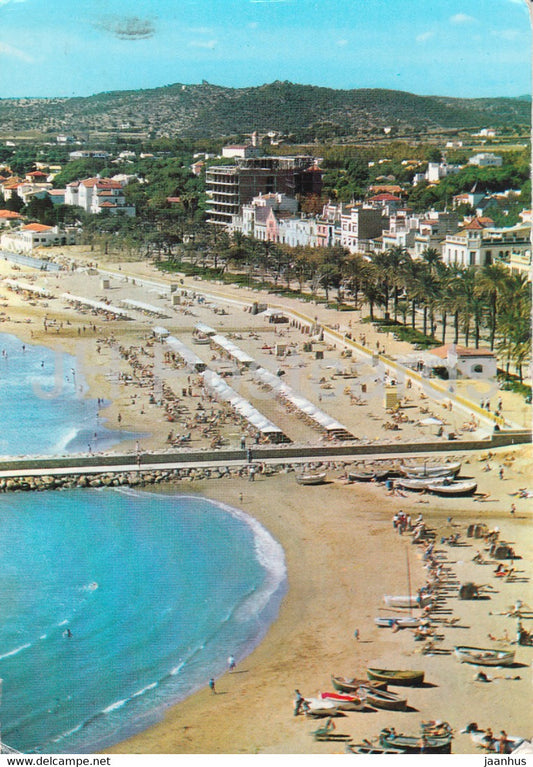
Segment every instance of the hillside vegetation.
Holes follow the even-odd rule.
[[[419,96],[405,92],[381,89],[339,90],[280,81],[256,87],[234,89],[204,83],[196,85],[177,84],[146,90],[107,92],[83,98],[17,99],[0,99],[0,131],[3,135],[35,130],[46,133],[127,132],[157,135],[196,137],[238,136],[246,133],[275,131],[298,140],[356,137],[390,127],[401,133],[430,130],[510,125],[530,125],[531,98],[496,98],[468,99],[433,96]]]

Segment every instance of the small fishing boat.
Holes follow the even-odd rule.
[[[349,754],[403,754],[407,752],[400,749],[392,748],[385,748],[376,744],[371,743],[368,741],[363,741],[363,743],[358,744],[346,743],[346,753]]]
[[[484,666],[504,666],[513,665],[515,656],[515,650],[505,649],[492,649],[464,646],[455,646],[454,651],[457,658],[463,663],[463,662]]]
[[[401,670],[381,669],[373,667],[368,667],[367,672],[368,680],[373,680],[399,686],[420,686],[424,680],[424,671],[410,670]]]
[[[452,735],[448,733],[440,736],[423,735],[419,736],[410,736],[402,734],[398,734],[392,729],[385,728],[381,732],[379,738],[380,745],[384,748],[394,748],[403,750],[406,753],[451,753],[451,747]]]
[[[306,485],[316,485],[323,484],[326,479],[326,472],[318,472],[316,473],[311,472],[307,473],[296,474],[296,480],[299,484]]]
[[[326,716],[332,716],[336,715],[339,709],[338,703],[331,700],[324,700],[321,698],[305,698],[305,706],[304,708],[306,715],[319,717]]]
[[[473,480],[464,480],[460,481],[454,481],[447,483],[445,482],[441,484],[433,483],[428,486],[428,490],[433,493],[443,496],[460,496],[469,495],[475,492],[477,488],[477,482]]]
[[[325,701],[330,701],[336,704],[339,710],[344,711],[360,711],[364,709],[365,705],[365,700],[359,696],[345,693],[333,692],[321,692],[319,698]]]
[[[361,688],[361,692],[365,691],[365,699],[368,704],[379,709],[403,711],[407,706],[407,699],[397,694],[388,691],[374,690]]]
[[[422,619],[414,616],[404,616],[400,615],[398,616],[384,616],[375,618],[374,623],[379,627],[391,628],[396,625],[399,628],[416,628],[421,625]]]
[[[422,608],[431,604],[432,600],[432,596],[427,594],[417,595],[410,594],[412,595],[385,595],[383,598],[386,605],[391,608],[403,608],[401,609]]]
[[[356,678],[348,679],[338,676],[332,676],[331,679],[333,687],[339,692],[348,693],[356,693],[361,688],[365,688],[385,690],[387,689],[387,682],[371,681],[367,679],[358,679]]]
[[[439,485],[443,484],[447,481],[453,482],[453,475],[449,474],[444,477],[428,477],[406,478],[397,479],[395,484],[402,489],[415,492],[420,492],[427,491],[431,485]]]
[[[493,751],[497,748],[498,742],[498,737],[488,735],[486,729],[480,729],[476,723],[473,722],[468,724],[465,728],[460,731],[463,734],[469,734],[473,743],[489,751]],[[518,746],[526,740],[522,737],[511,735],[506,735],[507,748],[505,753],[513,753]]]
[[[436,477],[440,477],[448,475],[456,476],[459,472],[461,468],[461,462],[449,462],[451,463],[439,464],[429,464],[425,463],[422,465],[412,466],[406,465],[402,465],[401,469],[405,476],[413,478]]]
[[[365,482],[366,481],[383,481],[388,478],[390,471],[388,468],[382,467],[371,467],[367,469],[365,468],[357,469],[357,468],[348,472],[348,477],[349,481]]]

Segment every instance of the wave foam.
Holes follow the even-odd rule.
[[[27,643],[23,645],[2,655],[0,655],[0,660],[16,655],[24,650],[29,648],[31,647],[31,643]]]

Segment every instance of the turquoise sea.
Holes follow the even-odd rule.
[[[138,435],[126,432],[118,432],[107,429],[98,413],[98,400],[86,397],[86,384],[78,368],[76,358],[64,353],[57,353],[45,347],[24,343],[14,336],[0,333],[0,411],[2,415],[2,429],[0,433],[0,455],[55,455],[103,451],[125,439],[135,439]]]
[[[257,521],[237,509],[196,496],[120,489],[85,489],[0,495],[0,678],[4,679],[0,714],[2,741],[23,752],[60,753],[94,753],[158,721],[167,706],[184,698],[226,670],[228,655],[233,655],[244,670],[246,655],[259,643],[276,616],[287,585],[283,549]],[[0,357],[0,406],[6,418],[0,454],[65,453],[94,426],[94,401],[77,398],[72,380],[66,380],[63,391],[54,399],[27,394],[42,369],[42,387],[51,386],[55,375],[46,372],[53,353],[41,347],[23,347],[20,341],[3,335],[0,346],[8,355]]]

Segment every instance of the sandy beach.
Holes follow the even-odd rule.
[[[336,729],[358,741],[375,738],[383,726],[393,725],[398,732],[418,734],[421,720],[448,720],[454,729],[453,753],[477,753],[474,743],[458,731],[470,722],[530,738],[533,647],[516,647],[516,667],[490,670],[491,683],[474,682],[477,667],[461,663],[450,653],[455,645],[500,646],[488,637],[516,639],[516,620],[502,615],[517,599],[533,605],[531,582],[533,555],[530,500],[513,495],[521,488],[531,488],[532,453],[529,446],[462,454],[459,440],[453,454],[462,457],[463,475],[474,477],[486,497],[449,499],[417,494],[389,495],[384,484],[348,483],[341,467],[328,471],[328,483],[314,488],[297,485],[293,472],[255,479],[214,480],[174,484],[167,491],[196,493],[237,506],[259,520],[284,547],[289,587],[277,619],[253,654],[238,661],[236,670],[216,680],[216,696],[206,687],[185,701],[165,711],[159,724],[109,750],[113,753],[340,753],[344,745],[332,742],[315,742],[311,733],[320,723],[291,712],[295,687],[308,697],[332,689],[330,675],[365,677],[367,666],[424,669],[427,686],[408,690],[408,712],[356,712],[337,719]],[[30,343],[41,343],[76,355],[89,390],[84,395],[113,401],[100,414],[110,427],[144,432],[142,450],[169,448],[169,436],[192,434],[191,447],[209,448],[211,436],[193,418],[201,397],[201,386],[186,370],[160,362],[151,340],[151,325],[162,324],[190,339],[196,321],[218,322],[219,329],[242,336],[235,342],[275,372],[268,349],[277,339],[295,343],[295,356],[285,360],[287,379],[367,442],[424,441],[428,433],[417,424],[428,412],[448,419],[448,427],[460,431],[469,414],[444,411],[440,403],[428,401],[413,386],[407,421],[397,435],[384,428],[387,417],[381,396],[353,406],[344,389],[369,375],[365,356],[353,360],[352,378],[333,379],[341,362],[341,349],[324,347],[327,368],[300,353],[302,339],[296,329],[282,335],[235,304],[220,318],[212,308],[186,304],[166,319],[134,322],[107,320],[100,315],[81,314],[59,298],[31,300],[0,285],[6,316],[0,328]],[[415,518],[421,513],[436,535],[436,552],[445,572],[445,612],[436,613],[437,652],[424,655],[410,630],[377,629],[373,618],[384,614],[383,594],[406,594],[408,556],[413,590],[423,585],[426,578],[421,548],[393,530],[392,517],[400,509]],[[480,565],[473,561],[483,542],[465,537],[468,524],[482,521],[513,546],[518,556],[515,577],[503,582],[493,576],[496,563]],[[82,272],[58,276],[13,269],[8,262],[0,261],[0,276],[34,281],[56,293],[79,293],[96,280],[95,298],[102,292],[97,278]],[[272,399],[263,398],[244,375],[242,387],[277,423],[282,418],[288,435],[299,444],[319,443],[319,435]],[[203,403],[212,412],[226,444],[237,446],[244,434],[241,422],[223,416],[219,403]],[[529,407],[509,392],[501,392],[504,416],[517,425],[529,425]],[[463,601],[457,598],[457,584],[470,581],[490,586],[487,600]],[[163,383],[175,392],[184,416],[169,423],[167,405],[160,394]],[[123,264],[122,270],[159,281],[166,280],[146,264]],[[366,333],[369,348],[379,340],[371,325],[359,326],[354,312],[352,330]],[[386,339],[387,352],[408,352],[408,345]],[[312,307],[322,322],[336,320],[328,309]],[[460,547],[440,543],[441,538],[460,533]],[[197,347],[196,353],[213,357],[208,347]],[[233,290],[231,296],[244,296],[244,291]],[[127,287],[119,283],[116,296]],[[212,361],[224,367],[223,357]],[[533,620],[524,625],[533,631]]]

